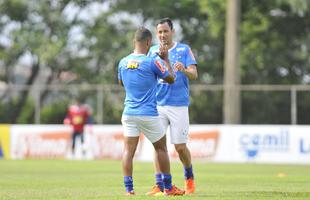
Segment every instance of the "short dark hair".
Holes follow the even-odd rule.
[[[136,40],[134,41],[140,42],[145,41],[149,39],[152,39],[152,34],[148,29],[144,27],[141,27],[137,29],[135,33],[134,39]]]
[[[162,24],[167,23],[168,25],[171,29],[172,31],[173,29],[173,24],[171,19],[167,17],[165,18],[163,18],[157,21],[159,22],[156,23],[156,27],[160,24]]]

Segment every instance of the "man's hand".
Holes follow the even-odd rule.
[[[168,60],[168,46],[165,44],[161,43],[159,47],[159,52],[157,54],[160,58],[164,60]]]
[[[197,68],[196,70],[196,65],[189,65],[186,69],[182,62],[176,62],[174,66],[175,70],[178,71],[182,72],[183,73],[191,80],[196,80],[198,77]]]
[[[174,67],[177,72],[178,71],[184,72],[185,71],[185,67],[184,67],[183,63],[182,63],[178,61],[174,64]]]

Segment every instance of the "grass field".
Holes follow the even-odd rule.
[[[120,161],[76,161],[54,160],[22,160],[16,161],[0,160],[0,199],[18,199],[22,200],[29,199],[42,199],[46,200],[51,199],[59,200],[64,199],[110,199],[108,200],[137,199],[141,200],[148,199],[182,199],[199,200],[210,199],[214,200],[221,199],[232,199],[237,200],[244,199],[248,200],[255,199],[301,199],[310,200],[310,166],[286,165],[231,164],[219,164],[199,162],[194,163],[195,176],[197,187],[197,191],[194,195],[179,197],[148,197],[144,195],[154,183],[152,163],[148,163],[134,162],[134,180],[136,195],[130,197],[124,196],[123,180]],[[183,172],[180,163],[175,161],[172,165],[173,182],[179,186],[183,185]]]

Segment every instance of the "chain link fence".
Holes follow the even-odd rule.
[[[93,109],[93,115],[97,124],[107,124],[120,123],[121,114],[123,109],[123,103],[125,95],[123,88],[117,85],[96,85],[82,84],[80,85],[51,85],[45,86],[35,85],[31,86],[19,85],[11,85],[0,88],[0,97],[2,108],[6,101],[13,101],[21,96],[22,92],[28,90],[30,95],[27,99],[26,107],[34,113],[29,115],[30,120],[29,123],[41,124],[50,123],[61,123],[65,115],[66,109],[75,97],[83,97],[83,102],[89,104]],[[310,100],[310,86],[304,85],[241,85],[234,88],[241,91],[241,124],[305,124],[309,123],[307,114],[310,107],[307,102]],[[219,124],[223,123],[223,97],[224,89],[223,85],[213,85],[193,84],[191,87],[191,96],[190,117],[191,123],[200,124]],[[0,123],[7,123],[8,120],[1,119],[0,115]]]

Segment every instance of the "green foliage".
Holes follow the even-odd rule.
[[[193,91],[192,90],[191,95],[190,116],[190,123],[195,124],[221,124],[222,122],[222,103],[223,95],[221,91],[216,92],[212,91],[212,92]]]
[[[202,1],[188,0],[172,1],[162,0],[156,1],[134,0],[96,1],[73,0],[53,1],[19,0],[0,0],[0,35],[5,35],[7,43],[0,42],[0,81],[6,84],[27,84],[32,85],[38,76],[33,69],[38,65],[39,70],[46,73],[48,79],[39,79],[41,85],[52,83],[67,84],[71,83],[78,84],[88,83],[93,84],[113,84],[117,82],[117,65],[120,59],[132,51],[132,36],[135,29],[139,26],[144,25],[154,31],[155,21],[166,16],[172,18],[177,29],[177,35],[176,39],[190,45],[198,61],[199,79],[190,83],[211,84],[223,84],[223,69],[226,1],[218,0],[208,0]],[[274,1],[263,0],[259,1],[241,1],[240,52],[240,67],[242,84],[309,84],[310,66],[310,5],[308,1],[300,0],[278,0]],[[244,92],[242,99],[242,115],[243,123],[289,123],[290,111],[280,106],[289,106],[287,98],[267,98],[272,95],[248,93]],[[222,123],[222,96],[221,92],[208,92],[200,95],[193,93],[191,109],[191,123]],[[8,93],[0,96],[0,122],[9,122],[13,121],[22,123],[33,122],[33,104],[28,101],[23,103],[22,99],[28,99],[29,94],[21,93],[16,97]],[[115,101],[111,98],[104,101],[104,123],[119,123],[122,107],[122,99]],[[30,59],[24,74],[21,78],[16,78],[15,68],[26,54]],[[43,123],[56,123],[59,113],[43,106],[44,116]],[[265,117],[256,107],[259,102],[264,102],[270,112],[269,116]],[[306,109],[299,109],[298,114],[302,123],[306,123]],[[308,103],[300,100],[298,106],[309,108]],[[55,107],[62,106],[61,102],[55,102]],[[18,114],[17,119],[12,119],[14,112]],[[9,103],[3,99],[15,99]],[[16,106],[24,107],[19,110]],[[63,75],[70,73],[69,77]],[[7,110],[13,111],[8,114]]]
[[[103,104],[104,109],[104,123],[107,124],[120,124],[121,122],[121,118],[124,105],[123,106],[124,97],[124,92],[111,93],[109,92],[104,94],[104,106]]]
[[[242,124],[290,124],[290,102],[286,100],[290,99],[290,92],[268,92],[243,92],[242,97]]]
[[[16,97],[14,97],[14,98],[7,102],[4,102],[0,103],[0,115],[1,123],[12,123],[12,117],[14,113],[18,102]],[[34,123],[34,117],[30,117],[32,119],[29,119],[29,115],[30,115],[33,113],[34,107],[34,102],[32,98],[27,98],[25,106],[21,113],[18,117],[17,122],[22,124],[33,123]]]
[[[3,13],[7,15],[12,19],[18,21],[23,21],[27,19],[28,11],[28,7],[29,3],[27,3],[27,0],[3,0],[3,2],[0,2],[1,3],[0,10]]]
[[[307,47],[309,44],[310,13],[310,9],[305,9],[303,15],[299,15],[289,3],[293,1],[278,1],[279,3],[269,1],[264,3],[252,1],[244,1],[242,4],[242,17],[243,21],[241,25],[241,44],[242,42],[241,55],[242,83],[247,84],[300,84],[304,83],[304,76],[310,73],[310,65],[309,60],[306,55],[310,53]]]
[[[34,108],[34,101],[32,97],[28,97],[26,102],[25,106],[24,106],[22,111],[20,115],[18,116],[17,123],[24,124],[33,124],[34,122],[34,116],[30,116],[33,114]]]
[[[41,111],[41,123],[44,124],[62,124],[67,112],[68,104],[69,106],[69,100],[65,101],[59,100],[61,101],[57,101],[50,103],[50,104],[43,107]]]
[[[310,120],[309,115],[310,106],[308,102],[310,101],[310,92],[308,91],[301,91],[297,92],[297,119],[298,119],[297,123],[300,124],[310,124]]]
[[[11,102],[4,102],[0,104],[0,115],[1,123],[11,123],[12,118],[12,114],[14,111],[14,109],[15,105],[13,101],[9,101]]]

